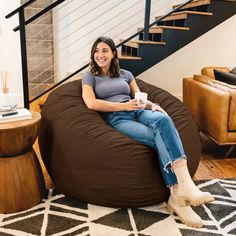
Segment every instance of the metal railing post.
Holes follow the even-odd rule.
[[[28,109],[29,109],[29,97],[28,78],[28,72],[27,57],[26,40],[25,25],[25,21],[24,10],[23,8],[19,10],[19,17],[20,35],[21,54],[22,70],[23,87],[24,101],[24,107]]]
[[[148,35],[149,37],[149,28],[150,20],[151,4],[151,0],[146,0],[145,9],[144,27],[144,35],[143,40],[147,41],[149,39]]]

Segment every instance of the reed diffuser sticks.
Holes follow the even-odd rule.
[[[9,93],[9,86],[8,88],[9,84],[8,84],[9,82],[9,77],[10,75],[8,71],[1,71],[2,88],[3,93]]]

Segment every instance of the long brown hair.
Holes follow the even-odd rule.
[[[90,66],[89,70],[93,75],[98,76],[102,74],[101,68],[98,66],[94,59],[94,54],[96,50],[98,43],[104,42],[105,43],[110,47],[114,55],[114,57],[112,58],[109,70],[111,79],[112,78],[115,78],[120,76],[120,70],[119,61],[117,55],[117,50],[114,42],[111,38],[103,36],[96,39],[91,49],[91,53],[90,57],[91,61],[90,62]]]

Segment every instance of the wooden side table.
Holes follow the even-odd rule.
[[[40,113],[36,112],[32,112],[32,119],[26,120],[16,121],[0,124],[0,213],[10,213],[22,211],[32,207],[40,203],[43,197],[45,197],[46,191],[45,184],[41,168],[37,157],[32,147],[37,137],[38,129],[41,117]]]

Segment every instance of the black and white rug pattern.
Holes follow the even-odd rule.
[[[47,199],[44,199],[42,203],[26,211],[13,214],[0,214],[0,236],[19,236],[40,235],[45,236],[49,235],[58,236],[73,236],[77,235],[82,236],[173,236],[227,236],[236,235],[236,179],[220,180],[215,179],[206,181],[198,181],[198,187],[205,191],[211,192],[215,196],[215,201],[198,207],[194,207],[194,211],[198,213],[204,221],[204,227],[200,229],[195,229],[187,226],[181,223],[177,216],[170,215],[165,208],[166,204],[164,203],[141,208],[110,208],[87,204],[65,196],[54,191],[50,191]]]

